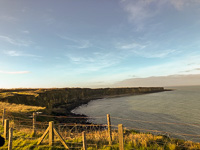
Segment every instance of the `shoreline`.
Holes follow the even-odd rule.
[[[46,107],[46,108],[43,112],[44,114],[49,115],[57,116],[82,117],[87,117],[86,115],[73,113],[72,110],[73,110],[82,105],[87,104],[91,101],[100,99],[109,98],[113,98],[138,95],[153,93],[168,91],[162,87],[124,87],[122,88],[101,88],[97,89],[83,88],[63,88],[41,89],[8,89],[0,90],[0,101],[10,103],[21,104],[33,106],[37,106]],[[59,119],[59,122],[87,123],[87,119]]]
[[[70,117],[84,117],[93,118],[86,115],[82,114],[77,114],[73,112],[72,111],[83,105],[88,105],[89,102],[97,100],[106,99],[113,98],[124,97],[133,96],[140,95],[149,94],[162,92],[173,91],[173,89],[164,89],[164,91],[152,92],[148,93],[134,94],[125,94],[115,95],[109,96],[105,96],[101,98],[92,99],[90,100],[86,103],[84,103],[71,109],[67,114],[68,115],[70,115]],[[92,122],[88,122],[87,118],[83,118],[81,121],[82,123],[87,124],[93,124]],[[106,119],[106,116],[105,117]]]

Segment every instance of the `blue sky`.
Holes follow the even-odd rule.
[[[16,1],[8,0],[0,0],[0,88],[41,87],[45,88],[52,87],[79,87],[108,86],[123,80],[133,78],[145,78],[155,76],[185,75],[194,74],[200,74],[200,0],[95,0],[44,0],[40,1],[30,0],[20,0]]]

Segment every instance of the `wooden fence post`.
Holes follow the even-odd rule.
[[[41,144],[41,143],[44,139],[47,134],[49,133],[49,146],[53,146],[54,140],[54,134],[57,136],[66,149],[70,149],[69,148],[66,143],[65,141],[60,134],[54,127],[54,123],[52,120],[50,123],[49,121],[49,126],[46,130],[42,136],[39,140],[37,144],[37,145]]]
[[[54,126],[54,122],[52,121],[50,122],[49,123],[49,146],[53,146],[54,140],[54,131],[53,130]]]
[[[112,145],[112,136],[111,125],[110,114],[107,114],[107,119],[108,129],[109,141],[109,145]]]
[[[118,124],[118,129],[119,143],[119,150],[124,150],[124,146],[123,133],[123,125],[122,124]]]
[[[32,133],[34,137],[36,134],[36,114],[37,113],[33,112],[33,133]]]
[[[84,130],[82,133],[83,146],[83,150],[87,150],[86,135]]]
[[[62,144],[63,144],[66,149],[70,149],[69,148],[66,143],[64,139],[62,137],[59,132],[58,133],[54,127],[54,133],[60,140]]]
[[[9,136],[9,121],[10,120],[6,119],[4,121],[4,136],[5,140],[7,140]]]
[[[3,109],[2,118],[2,125],[4,126],[5,113],[5,109]]]
[[[8,146],[8,150],[12,150],[12,145],[13,133],[13,129],[11,127],[9,130],[9,137]]]
[[[37,145],[41,144],[41,143],[44,139],[45,138],[49,131],[49,127],[48,127],[42,136],[39,140],[37,144]]]

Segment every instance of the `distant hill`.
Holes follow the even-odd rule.
[[[156,77],[140,78],[134,78],[128,79],[118,82],[114,84],[113,83],[113,87],[135,87],[133,86],[150,87],[165,86],[181,86],[196,85],[200,85],[200,74],[196,74],[198,75],[179,75],[161,76]]]

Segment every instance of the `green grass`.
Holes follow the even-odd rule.
[[[125,130],[124,133],[124,143],[125,150],[135,149],[140,150],[183,150],[181,149],[189,150],[200,149],[200,144],[189,141],[180,140],[166,137],[167,136],[149,134],[143,133],[139,133],[132,130]],[[37,135],[37,137],[32,137],[32,130],[30,129],[25,129],[25,128],[21,130],[14,130],[13,137],[13,149],[20,150],[50,150],[48,149],[57,150],[64,150],[65,148],[57,138],[55,138],[55,145],[52,147],[48,146],[48,135],[46,138],[42,143],[42,144],[37,146],[37,143],[39,139],[42,135],[44,131],[39,132],[38,130]],[[87,133],[87,136],[88,150],[92,150],[96,149],[97,146],[98,149],[109,150],[118,150],[118,136],[117,132],[112,132],[113,142],[112,146],[108,144],[107,134],[106,131],[92,131],[89,133]],[[79,133],[75,138],[67,139],[65,137],[67,145],[71,148],[78,147],[80,147],[77,149],[81,149],[82,145],[82,140],[81,133]],[[3,148],[0,148],[1,149],[7,149],[7,141]],[[0,126],[0,132],[3,133],[3,128],[4,127]]]

